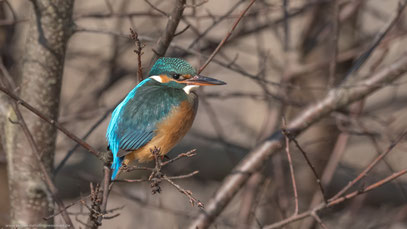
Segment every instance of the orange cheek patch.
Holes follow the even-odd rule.
[[[160,75],[162,82],[163,83],[168,83],[170,80],[168,76],[164,75]]]

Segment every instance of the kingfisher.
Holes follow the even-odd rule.
[[[156,147],[159,149],[160,157],[166,155],[185,135],[191,127],[197,111],[198,103],[198,99],[197,95],[194,91],[200,86],[221,85],[227,84],[225,82],[215,79],[199,75],[191,65],[183,59],[168,57],[162,57],[157,60],[149,72],[148,77],[139,83],[135,88],[131,90],[120,104],[114,110],[108,126],[106,136],[108,143],[108,149],[113,153],[112,174],[111,180],[115,179],[122,165],[126,165],[135,160],[139,162],[147,162],[153,160],[154,156],[150,151]]]

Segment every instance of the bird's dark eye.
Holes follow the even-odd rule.
[[[172,76],[173,79],[177,80],[181,78],[181,75],[179,74],[174,73]]]

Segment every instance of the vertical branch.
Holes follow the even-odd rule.
[[[240,207],[239,216],[237,220],[237,228],[240,229],[244,229],[250,227],[250,223],[253,217],[254,212],[255,210],[256,200],[258,200],[259,191],[265,182],[265,176],[263,175],[263,171],[256,173],[252,175],[247,183],[245,190],[244,189],[245,192],[242,198]]]
[[[93,211],[91,211],[88,220],[87,225],[89,228],[96,229],[100,226],[102,225],[102,221],[104,218],[106,213],[108,197],[111,189],[110,181],[111,174],[111,170],[109,166],[105,165],[103,170],[104,172],[103,180],[102,181],[103,189],[104,190],[100,191],[100,186],[98,183],[93,193],[92,198],[93,198],[92,203],[92,207]]]
[[[64,220],[70,227],[74,227],[73,226],[72,222],[68,214],[65,209],[63,202],[56,196],[58,191],[55,185],[51,179],[50,175],[41,159],[41,154],[38,150],[38,147],[35,141],[33,136],[28,128],[27,124],[23,118],[22,114],[18,106],[18,102],[11,100],[11,105],[17,119],[13,124],[20,125],[29,144],[35,159],[36,159],[39,170],[42,173],[43,179],[52,197],[57,204]],[[0,80],[0,83],[5,84],[9,89],[13,88],[13,81],[7,81],[11,79],[2,62],[0,62],[0,68],[2,72],[5,76],[5,78]]]
[[[185,6],[186,0],[176,0],[176,2],[173,10],[169,17],[166,27],[165,31],[160,38],[156,44],[153,49],[154,53],[154,54],[150,62],[150,66],[152,66],[158,58],[164,56],[176,32],[176,29],[182,16]]]
[[[57,119],[66,45],[69,38],[72,33],[72,20],[73,0],[31,0],[34,11],[29,23],[22,70],[20,90],[20,96],[53,120]],[[52,196],[41,178],[44,174],[39,165],[31,163],[36,160],[36,155],[27,150],[30,146],[18,125],[8,122],[6,126],[6,145],[11,207],[11,223],[18,225],[35,225],[44,224],[43,217],[52,214],[53,209]],[[28,128],[33,135],[34,140],[41,155],[41,160],[48,174],[52,171],[56,136],[56,129],[51,125],[30,114],[25,119]],[[9,118],[15,120],[15,113],[10,109]],[[52,219],[48,219],[47,224],[52,224]],[[23,116],[28,111],[22,111]]]
[[[284,51],[286,52],[289,50],[290,40],[289,21],[288,23],[288,10],[289,0],[283,0],[283,10],[284,20],[283,24],[284,30]]]
[[[329,69],[329,86],[333,86],[335,82],[335,77],[337,61],[338,46],[339,28],[339,4],[338,0],[335,0],[333,4],[335,5],[332,8],[333,13],[332,16],[332,30],[333,34],[331,43],[332,49],[333,50],[330,62]]]
[[[141,57],[143,54],[142,49],[144,48],[144,44],[142,44],[138,36],[138,34],[135,30],[131,29],[130,30],[130,38],[134,41],[136,48],[134,51],[137,55],[138,67],[137,73],[137,77],[138,83],[142,81],[143,79],[143,73]]]
[[[297,215],[298,213],[299,208],[298,199],[297,187],[295,179],[295,175],[293,167],[293,164],[290,151],[289,142],[290,141],[288,135],[285,130],[285,121],[283,121],[284,125],[283,133],[285,136],[285,152],[286,152],[290,170],[290,174],[292,181],[293,190],[295,203],[295,209],[293,215]]]

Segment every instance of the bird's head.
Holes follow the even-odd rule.
[[[182,59],[178,58],[163,57],[158,59],[153,66],[149,73],[149,77],[161,83],[166,86],[178,88],[182,88],[188,95],[190,91],[201,86],[222,85],[226,84],[225,82],[211,78],[203,76],[197,74],[195,70],[189,63]]]

